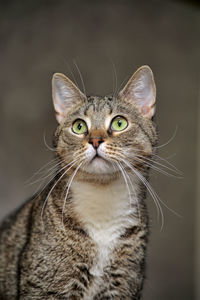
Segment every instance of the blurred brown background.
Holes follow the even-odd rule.
[[[52,154],[43,142],[44,131],[49,145],[56,126],[51,98],[51,77],[54,72],[62,72],[73,79],[70,68],[81,87],[81,82],[73,62],[74,59],[81,70],[86,88],[87,94],[107,94],[113,91],[113,63],[117,72],[118,88],[140,65],[149,64],[153,70],[157,86],[157,120],[160,137],[160,145],[167,142],[177,129],[176,135],[170,143],[159,150],[159,155],[166,158],[184,173],[183,180],[165,176],[158,173],[152,173],[152,185],[164,203],[183,217],[178,217],[162,205],[165,218],[164,229],[160,231],[160,223],[157,219],[155,206],[152,199],[148,198],[150,214],[151,235],[148,250],[147,273],[143,296],[143,300],[200,300],[198,264],[199,253],[198,248],[198,201],[197,160],[198,156],[197,131],[199,86],[200,40],[200,7],[196,1],[159,1],[155,0],[143,1],[103,1],[38,1],[0,1],[0,6],[0,155],[0,219],[21,203],[34,192],[38,185],[26,185],[26,180],[35,172],[52,158]]]

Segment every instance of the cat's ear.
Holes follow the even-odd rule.
[[[142,114],[145,118],[150,119],[154,116],[155,112],[156,92],[156,88],[152,71],[149,66],[142,66],[135,72],[129,80],[128,82],[119,94],[119,97],[125,101],[127,101],[130,103],[135,103],[135,104],[139,109]]]
[[[73,82],[63,74],[59,73],[55,73],[53,76],[52,81],[52,94],[54,106],[56,114],[57,121],[60,123],[65,119],[66,115],[67,112],[74,106],[76,106],[80,104],[84,101],[85,96]]]

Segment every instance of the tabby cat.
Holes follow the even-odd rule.
[[[146,190],[149,185],[148,180],[149,165],[147,162],[153,155],[157,138],[155,126],[152,120],[155,113],[155,106],[156,90],[152,70],[147,66],[143,66],[136,71],[125,86],[117,96],[96,97],[83,94],[75,84],[63,74],[55,73],[52,80],[52,89],[53,99],[56,115],[59,125],[56,131],[54,142],[56,156],[55,160],[57,169],[54,178],[39,194],[28,201],[13,214],[4,220],[0,228],[0,299],[8,300],[17,299],[82,299],[86,300],[115,299],[140,299],[144,276],[144,262],[148,231],[148,219],[145,200]]]

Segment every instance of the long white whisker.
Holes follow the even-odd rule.
[[[126,82],[128,81],[129,76],[127,75],[120,84],[118,89],[117,90],[117,95],[119,93],[122,87],[125,83]]]
[[[44,133],[43,139],[45,146],[46,146],[48,150],[55,152],[56,150],[56,148],[51,148],[47,143],[46,139],[45,132]]]
[[[47,172],[47,175],[45,176],[43,176],[33,182],[29,183],[30,184],[34,184],[36,183],[44,180],[50,176],[55,174],[56,169],[57,171],[57,167],[63,163],[65,163],[61,158],[60,161],[56,164],[46,171],[40,172],[42,173],[46,174],[44,173]],[[77,160],[78,159],[75,159],[69,163],[63,167],[67,167],[68,166]],[[57,174],[63,169],[59,169],[57,173],[56,174]],[[49,172],[50,171],[52,172]]]
[[[118,166],[124,179],[128,192],[129,196],[130,206],[131,209],[131,205],[132,199],[129,187],[126,176],[122,167],[120,163],[116,161],[116,163]]]
[[[122,174],[124,179],[129,192],[129,198],[130,200],[132,199],[131,196],[130,189],[127,181],[127,177],[131,185],[133,192],[134,193],[137,204],[137,209],[140,222],[141,220],[141,216],[140,211],[138,198],[136,192],[134,188],[131,180],[130,177],[126,171],[123,166],[119,161],[120,160],[121,162],[121,159],[119,159],[123,156],[118,153],[117,154],[119,160],[118,161],[114,160],[115,163],[117,163],[118,167],[120,170]],[[112,156],[111,158],[113,159]],[[130,202],[131,205],[131,201]]]
[[[56,173],[54,172],[52,172],[53,177],[45,184],[40,192],[41,193],[52,180],[65,168],[77,160],[73,160],[73,161],[66,165],[62,168],[57,171]]]
[[[175,129],[175,130],[171,138],[165,143],[154,148],[157,148],[158,149],[168,145],[175,137],[177,133],[178,127],[177,125]]]
[[[160,203],[164,206],[170,211],[174,214],[179,217],[181,217],[181,215],[176,212],[165,204],[159,197],[153,189],[145,177],[135,168],[128,162],[125,159],[123,154],[122,153],[118,153],[116,152],[117,148],[114,148],[110,147],[111,149],[116,151],[112,153],[115,154],[113,158],[115,158],[115,157],[117,153],[118,160],[119,160],[125,163],[141,181],[145,186],[152,197],[156,206],[158,218],[160,214],[161,216],[161,230],[163,229],[164,225],[164,215]],[[144,156],[137,154],[140,153],[140,154],[143,152],[138,149],[136,152],[134,148],[135,155],[134,158],[138,161],[144,164],[146,164],[157,171],[166,175],[171,176],[178,178],[182,178],[169,173],[164,170],[163,170],[158,167],[153,165],[155,162],[158,165],[170,170],[171,171],[176,172],[180,174],[180,171],[175,167],[167,161],[165,162],[168,164],[172,167],[173,168],[171,168],[153,160]],[[162,157],[157,156],[159,159],[166,161],[165,160],[165,159],[160,158]],[[152,156],[156,156],[155,154],[152,153]],[[130,184],[132,183],[129,179]]]
[[[124,171],[129,181],[131,186],[134,193],[137,204],[137,209],[140,222],[141,222],[141,219],[140,210],[138,198],[135,190],[133,186],[133,184],[129,175],[125,170],[124,168]]]
[[[179,175],[182,175],[182,172],[179,170],[172,164],[163,158],[154,153],[151,154],[151,157],[155,157],[162,161],[167,162],[165,163],[169,165],[167,166],[161,163],[154,159],[147,157],[144,152],[138,149],[134,149],[134,150],[131,154],[135,156],[141,157],[146,160],[151,161],[160,166],[162,166],[162,167],[167,169]]]
[[[60,162],[58,163],[52,167],[47,171],[48,173],[44,176],[42,176],[34,181],[29,183],[29,185],[32,185],[38,182],[44,181],[44,180],[50,176],[55,174],[55,172],[58,168],[59,164],[60,166],[62,162]],[[59,174],[59,171],[58,172]]]
[[[161,230],[163,229],[164,225],[164,216],[160,203],[159,204],[160,199],[154,191],[149,183],[143,175],[135,169],[135,173],[140,179],[147,188],[147,189],[152,197],[155,201],[157,204],[157,206],[160,212],[161,216]]]
[[[77,87],[79,87],[78,83],[72,70],[72,69],[69,64],[65,58],[63,58],[63,60],[67,67],[70,72],[74,82],[75,83]]]
[[[171,168],[160,163],[155,160],[151,159],[141,155],[138,155],[136,151],[133,152],[135,153],[132,153],[131,157],[140,162],[144,163],[149,166],[150,166],[157,171],[165,175],[181,179],[182,177],[169,173],[166,171],[158,167],[159,166],[162,167],[170,171],[178,174],[181,175],[181,173],[176,170],[174,166],[174,168]],[[116,151],[110,151],[111,154],[114,153],[116,154]],[[118,152],[118,156],[123,157],[123,155],[119,153]],[[154,166],[157,165],[159,165],[158,166]],[[139,153],[141,153],[140,151]]]
[[[64,200],[62,211],[62,224],[64,220],[64,212],[66,204],[67,197],[71,186],[73,180],[82,164],[83,164],[83,160],[77,167],[74,172],[69,181],[66,193]]]
[[[155,157],[163,161],[169,165],[171,168],[172,166],[172,170],[173,169],[178,173],[176,174],[183,175],[183,172],[181,171],[177,168],[171,163],[166,159],[162,157],[158,156],[160,155],[154,154]]]
[[[183,178],[178,176],[177,175],[171,174],[164,170],[154,165],[155,162],[153,160],[152,163],[147,161],[144,159],[142,158],[144,157],[138,158],[140,157],[136,156],[133,158],[137,161],[147,165],[148,166],[149,166],[156,171],[160,173],[171,177],[177,178],[181,179],[179,178]]]
[[[175,168],[171,168],[155,160],[139,155],[136,154],[136,157],[143,160],[143,161],[147,161],[151,163],[155,164],[168,170],[177,174],[182,175],[180,171],[176,170]],[[165,171],[167,176],[168,175],[173,176],[178,178],[179,177],[169,173],[168,174],[165,170],[164,173]]]
[[[150,194],[154,200],[155,205],[156,203],[157,210],[161,215],[161,230],[163,229],[164,223],[164,215],[161,206],[159,202],[160,200],[158,196],[153,190],[149,183],[144,176],[133,167],[132,166],[132,165],[125,160],[123,158],[123,161],[135,174],[142,182],[145,186]]]
[[[64,172],[59,178],[53,185],[48,194],[44,202],[41,213],[41,219],[43,216],[44,210],[46,206],[46,204],[48,200],[51,193],[57,184],[66,174],[76,163],[78,161],[75,161],[68,169],[64,171]],[[65,166],[59,171],[61,171],[67,167]]]
[[[169,210],[178,217],[182,218],[180,217],[182,216],[175,211],[166,205],[165,202],[164,203],[152,188],[149,183],[143,175],[139,173],[144,179],[147,183],[151,189],[152,191],[159,201],[160,202]],[[151,168],[153,167],[151,164]],[[134,167],[135,171],[138,171],[135,169]],[[166,173],[169,175],[172,175],[170,174]],[[130,168],[130,163],[129,166]]]
[[[86,97],[86,91],[85,86],[82,75],[78,66],[75,60],[73,60],[73,62],[79,74],[81,81],[83,89],[84,94]]]
[[[118,87],[116,86],[118,85],[117,74],[116,67],[112,59],[111,58],[111,62],[113,71],[113,97],[115,98],[116,96]]]
[[[37,171],[28,179],[24,182],[27,183],[31,180],[36,176],[41,173],[41,171],[50,165],[55,163],[56,161],[56,164],[58,160],[59,159],[56,158],[52,159],[52,160],[48,162]]]
[[[75,160],[71,161],[70,163],[66,165],[62,168],[57,171],[58,172],[51,174],[53,175],[51,179],[50,177],[50,181],[49,179],[46,184],[42,187],[42,189],[38,195],[38,193],[40,189],[40,186],[43,184],[41,183],[39,187],[37,189],[35,193],[35,195],[36,193],[38,197],[44,190],[51,181],[64,169],[69,166],[73,163],[78,161],[78,159]]]
[[[152,153],[151,156],[154,157],[155,157],[160,160],[165,162],[168,166],[162,164],[156,160],[155,159],[151,159],[145,155],[144,151],[135,148],[132,154],[137,156],[140,157],[140,156],[145,159],[153,162],[158,165],[162,166],[162,167],[167,169],[175,173],[176,173],[181,176],[183,173],[171,163],[166,159],[162,157],[161,158],[158,154]],[[114,151],[118,150],[122,150],[121,149],[120,147],[116,147],[110,146],[108,144],[107,148]]]
[[[144,180],[153,194],[157,199],[157,200],[163,204],[166,208],[174,214],[179,217],[180,217],[182,216],[175,211],[166,205],[160,198],[152,188],[148,181],[146,179],[142,174],[135,169],[136,172],[140,174],[137,175],[140,175]],[[160,204],[159,206],[161,207]]]

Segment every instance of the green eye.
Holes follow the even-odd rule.
[[[128,125],[128,121],[123,117],[122,116],[118,116],[114,118],[111,123],[111,129],[114,131],[121,131],[125,129]]]
[[[73,123],[72,127],[72,131],[77,134],[83,134],[87,132],[87,127],[86,122],[80,119],[78,119]]]

